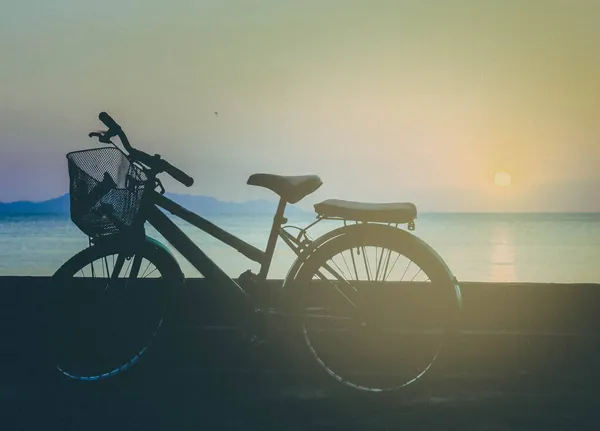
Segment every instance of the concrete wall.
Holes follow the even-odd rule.
[[[514,283],[507,284],[461,283],[464,305],[461,324],[462,334],[447,347],[435,371],[439,376],[497,380],[522,384],[579,385],[593,384],[600,374],[600,284],[546,284]],[[227,331],[206,330],[206,326],[211,326],[228,323],[221,307],[224,303],[222,291],[200,279],[189,279],[185,288],[176,292],[175,315],[161,345],[153,353],[153,361],[169,367],[239,366],[257,363],[256,356],[248,357],[245,347]],[[37,373],[44,358],[44,330],[48,302],[52,291],[50,279],[41,277],[0,277],[0,365],[5,369],[18,370],[23,373]],[[277,367],[302,366],[308,359],[298,336],[282,334],[263,347],[263,355],[259,362],[262,367]],[[282,282],[273,279],[268,286],[276,292]]]

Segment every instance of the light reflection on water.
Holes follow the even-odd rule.
[[[497,282],[495,281],[509,282],[518,281],[516,270],[515,259],[514,232],[514,225],[505,222],[501,222],[494,225],[491,231],[491,249],[489,271],[487,281]]]

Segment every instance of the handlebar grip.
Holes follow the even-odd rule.
[[[121,129],[121,128],[116,122],[109,114],[105,112],[101,112],[98,117],[101,122],[110,130],[108,131],[114,132],[116,135]]]
[[[191,187],[194,183],[194,179],[179,169],[164,160],[165,166],[165,171],[176,180],[178,181],[187,187]]]

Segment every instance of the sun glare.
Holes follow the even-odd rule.
[[[494,184],[500,187],[506,187],[511,185],[511,176],[507,172],[499,171],[501,172],[496,172],[494,176]]]

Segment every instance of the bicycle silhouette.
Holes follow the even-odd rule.
[[[145,234],[145,222],[149,223],[209,281],[228,292],[231,307],[239,318],[239,326],[250,342],[263,341],[268,335],[271,316],[286,319],[296,327],[315,361],[334,380],[351,388],[373,392],[387,392],[407,387],[425,375],[437,358],[448,335],[453,332],[461,301],[458,283],[443,259],[425,242],[398,226],[405,223],[413,231],[418,209],[411,203],[363,203],[331,199],[315,204],[316,220],[293,236],[284,214],[287,203],[296,203],[319,188],[323,183],[317,175],[287,176],[260,173],[249,176],[247,184],[268,188],[280,197],[265,251],[260,250],[167,198],[158,176],[164,172],[188,187],[193,184],[193,179],[158,155],[152,156],[131,146],[123,129],[103,111],[98,117],[109,130],[88,135],[113,146],[72,152],[67,155],[70,179],[71,220],[90,238],[90,246],[69,259],[54,275],[56,289],[52,327],[55,368],[65,376],[76,380],[97,381],[117,375],[131,367],[144,355],[165,323],[175,288],[186,282],[181,269],[168,247]],[[235,249],[261,266],[258,275],[246,270],[236,281],[221,269],[166,215],[165,210]],[[298,255],[282,285],[283,300],[275,309],[256,292],[263,292],[278,237]],[[307,230],[323,220],[339,220],[342,225],[313,240]],[[113,137],[119,137],[126,153],[111,141]]]

